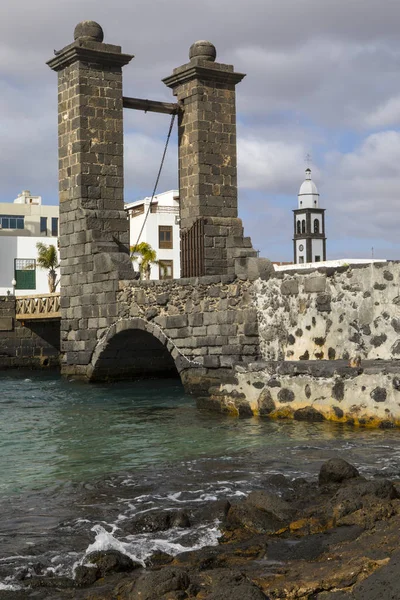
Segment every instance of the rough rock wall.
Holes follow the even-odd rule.
[[[321,421],[326,420],[372,427],[387,427],[400,426],[400,377],[396,361],[377,361],[363,361],[362,367],[349,367],[346,361],[289,361],[264,363],[260,362],[245,366],[237,366],[231,382],[225,382],[210,389],[210,397],[202,401],[202,405],[219,411],[241,416],[257,416],[271,418],[293,418],[297,420]]]
[[[257,302],[261,353],[265,360],[320,360],[392,359],[400,359],[400,262],[372,264],[360,267],[351,266],[334,269],[323,268],[312,272],[280,273],[267,281],[257,281],[255,285]]]

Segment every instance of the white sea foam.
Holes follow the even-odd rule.
[[[134,535],[128,536],[130,551],[133,552],[143,560],[149,557],[155,552],[160,551],[165,552],[173,556],[184,552],[197,550],[205,546],[214,546],[218,544],[218,540],[221,534],[218,526],[219,522],[215,521],[214,526],[202,525],[196,528],[186,529],[178,528],[174,528],[163,533],[158,531],[157,538],[152,537],[154,533]],[[164,538],[163,535],[168,536]]]
[[[128,544],[118,540],[114,537],[112,533],[107,532],[102,526],[97,524],[90,530],[96,533],[96,537],[94,542],[87,547],[85,555],[98,551],[115,550],[127,555],[135,562],[137,562],[145,566],[143,561],[129,551]]]
[[[13,583],[14,584],[9,583],[4,583],[0,582],[0,590],[17,591],[23,588],[22,587],[22,586],[17,585]],[[5,582],[6,582],[10,579],[8,576],[5,580]]]

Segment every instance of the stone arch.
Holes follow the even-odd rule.
[[[89,378],[93,381],[121,380],[151,377],[181,377],[182,371],[195,365],[182,355],[160,327],[141,318],[121,319],[112,325],[97,343],[93,353],[89,369]]]

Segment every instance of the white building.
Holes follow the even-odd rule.
[[[0,295],[5,295],[13,292],[13,286],[17,295],[26,295],[48,293],[47,271],[37,267],[36,261],[38,253],[36,246],[38,241],[58,247],[59,210],[58,206],[43,206],[41,196],[33,196],[28,190],[24,190],[12,203],[0,203]],[[11,284],[15,279],[16,285]]]
[[[385,259],[364,259],[345,258],[341,259],[335,259],[323,261],[317,261],[318,264],[312,263],[293,264],[286,263],[280,264],[274,263],[274,267],[275,271],[290,271],[302,269],[306,270],[307,269],[313,268],[317,269],[321,267],[331,267],[336,268],[346,266],[361,265],[379,263],[385,263],[388,261]]]
[[[319,195],[317,187],[311,178],[311,171],[308,167],[306,170],[306,178],[300,188],[298,196],[298,208],[294,211],[294,263],[300,264],[326,261],[325,211],[325,209],[319,208]]]
[[[146,242],[156,251],[157,259],[161,264],[152,265],[150,276],[151,280],[180,278],[180,239],[179,216],[179,193],[176,189],[155,195],[150,207],[151,198],[147,197],[138,201],[126,204],[124,209],[127,211],[130,225],[130,246],[134,247],[137,243]]]

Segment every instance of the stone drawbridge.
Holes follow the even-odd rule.
[[[97,24],[87,20],[75,28],[74,41],[57,52],[47,65],[58,73],[59,173],[61,283],[61,361],[63,374],[88,380],[106,380],[178,372],[189,391],[204,390],[212,383],[232,377],[232,364],[253,362],[259,358],[257,321],[251,281],[268,277],[273,269],[269,261],[258,258],[249,238],[244,237],[242,223],[238,217],[235,86],[245,77],[231,66],[217,62],[215,46],[208,42],[197,42],[190,47],[189,60],[163,80],[177,98],[176,104],[123,97],[122,69],[134,56],[122,53],[120,46],[103,42],[103,29]],[[129,233],[123,198],[123,107],[177,115],[180,204],[182,280],[147,282],[136,282],[129,255]]]

